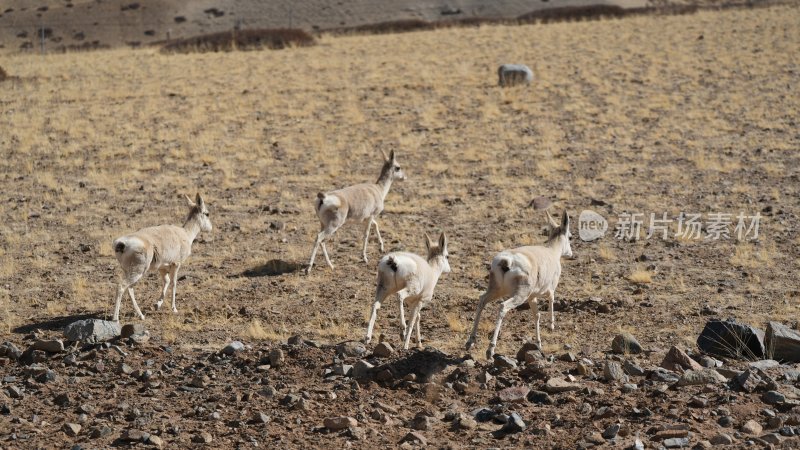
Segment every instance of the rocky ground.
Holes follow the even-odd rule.
[[[142,324],[124,326],[92,319],[101,325],[93,329],[69,330],[58,340],[53,332],[34,331],[25,337],[25,352],[9,342],[0,347],[2,374],[0,448],[94,448],[111,446],[245,448],[262,446],[287,448],[342,447],[460,448],[464,447],[587,448],[599,447],[652,448],[707,448],[719,446],[770,448],[796,448],[800,442],[800,365],[784,365],[772,360],[745,362],[686,353],[679,349],[643,349],[634,336],[625,333],[614,338],[602,359],[585,358],[579,349],[571,348],[545,355],[532,343],[525,343],[515,355],[497,355],[491,363],[469,355],[449,355],[432,348],[397,351],[384,342],[368,347],[354,340],[332,345],[294,336],[283,344],[249,346],[235,340],[217,351],[185,351],[154,340]]]

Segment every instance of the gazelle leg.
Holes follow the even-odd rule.
[[[494,355],[497,342],[503,319],[508,312],[509,311],[517,307],[526,301],[530,293],[528,289],[524,289],[518,288],[516,294],[510,299],[503,302],[500,309],[490,345],[486,353],[487,359],[491,359]]]

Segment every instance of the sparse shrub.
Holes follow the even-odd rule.
[[[310,46],[316,43],[315,38],[305,31],[300,29],[250,29],[201,35],[173,41],[164,44],[161,49],[161,53],[218,52],[223,51],[273,49],[281,49],[291,46]]]
[[[6,71],[1,67],[0,68],[0,82],[5,81],[7,78],[8,80],[8,75]]]
[[[434,29],[438,25],[419,19],[404,19],[402,20],[389,21],[342,28],[335,30],[337,33],[346,34],[386,34],[408,32],[415,31],[430,30]]]

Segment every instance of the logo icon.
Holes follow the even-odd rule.
[[[584,210],[579,214],[578,227],[579,235],[580,239],[587,242],[596,240],[603,237],[608,228],[608,222],[602,215],[590,210]]]

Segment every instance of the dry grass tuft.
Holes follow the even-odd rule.
[[[638,284],[647,284],[652,283],[652,276],[653,276],[652,272],[636,269],[632,274],[628,276],[629,281]]]

